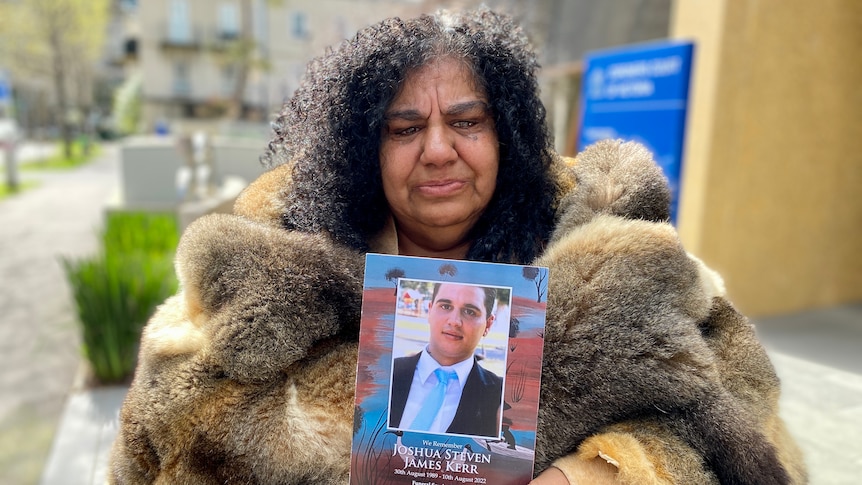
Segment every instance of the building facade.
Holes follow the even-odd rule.
[[[148,0],[139,4],[138,19],[140,26],[138,42],[144,101],[143,128],[148,131],[169,120],[233,118],[255,122],[266,122],[296,88],[307,62],[327,47],[353,35],[359,28],[390,15],[414,15],[421,10],[421,1],[283,0]],[[238,112],[229,114],[233,102]]]
[[[606,2],[579,0],[487,0],[486,4],[513,12],[528,30],[541,53],[543,95],[560,152],[573,155],[571,140],[577,136],[580,61],[585,51],[661,38],[687,39],[696,42],[682,181],[678,227],[685,246],[723,274],[731,297],[750,316],[766,316],[862,300],[862,201],[857,192],[862,185],[860,92],[862,65],[855,61],[862,36],[862,4],[853,0],[836,0],[820,4],[804,0],[759,2],[668,0],[617,0]],[[369,23],[393,15],[410,16],[457,3],[474,5],[476,1],[222,0],[148,0],[139,4],[140,30],[138,49],[143,82],[145,129],[151,129],[159,119],[221,117],[241,75],[230,53],[247,25],[251,25],[255,50],[242,93],[242,118],[266,122],[297,86],[307,61]]]

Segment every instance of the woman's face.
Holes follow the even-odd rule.
[[[466,235],[479,218],[491,199],[495,190],[499,161],[499,145],[492,115],[486,95],[473,80],[471,72],[460,62],[450,59],[438,59],[408,75],[401,88],[386,111],[381,137],[380,160],[384,193],[399,229],[412,237],[429,239],[432,244],[435,237],[448,238],[455,234]]]

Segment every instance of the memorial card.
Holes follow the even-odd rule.
[[[548,269],[542,267],[374,254],[368,254],[366,260],[357,374],[354,431],[351,460],[350,483],[356,485],[408,484],[412,485],[477,484],[526,484],[532,479],[542,358]]]

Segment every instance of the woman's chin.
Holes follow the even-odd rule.
[[[465,228],[469,229],[478,221],[481,211],[472,207],[468,208],[457,206],[453,204],[442,204],[430,211],[423,212],[416,218],[423,226],[443,231],[448,230],[461,230]]]

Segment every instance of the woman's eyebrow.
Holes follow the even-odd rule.
[[[481,109],[484,113],[488,113],[490,111],[490,107],[487,102],[480,100],[475,100],[473,101],[469,101],[453,104],[446,109],[444,114],[450,116],[455,115],[459,115],[473,111],[477,108]]]
[[[490,107],[487,102],[480,100],[475,100],[452,104],[445,110],[444,115],[451,116],[456,116],[471,112],[477,108],[481,109],[485,113],[490,112]],[[384,120],[387,121],[395,119],[399,119],[412,121],[417,120],[424,119],[424,115],[417,109],[408,108],[406,109],[398,109],[386,112],[384,115]]]
[[[384,113],[384,120],[387,121],[394,119],[398,119],[409,120],[411,121],[416,120],[423,119],[423,115],[419,111],[415,109],[405,109],[401,110],[395,110]]]

